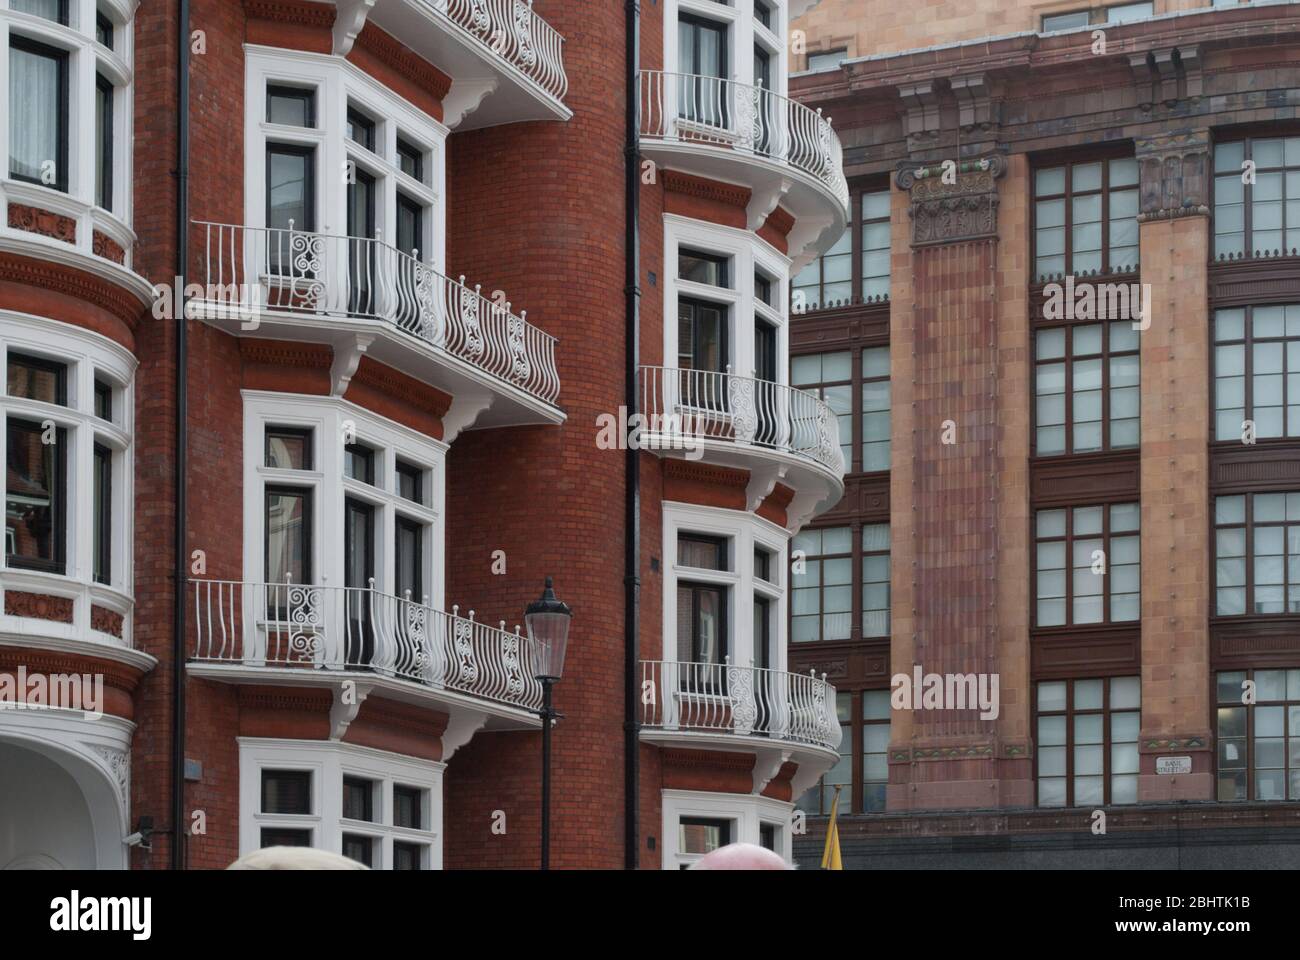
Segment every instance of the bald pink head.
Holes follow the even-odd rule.
[[[753,844],[743,843],[734,843],[717,849],[707,854],[692,865],[691,869],[700,870],[788,870],[793,868],[774,852]]]

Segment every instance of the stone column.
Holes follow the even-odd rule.
[[[1211,588],[1208,479],[1210,337],[1207,296],[1210,231],[1207,201],[1208,131],[1181,131],[1136,141],[1140,173],[1140,275],[1149,325],[1141,334],[1141,419],[1142,699],[1140,801],[1213,798],[1208,615]],[[1190,757],[1190,774],[1156,774],[1160,756]]]

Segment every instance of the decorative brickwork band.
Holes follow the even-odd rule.
[[[73,623],[73,600],[62,597],[9,590],[5,592],[4,611],[6,616],[24,617],[66,623]]]
[[[1135,153],[1140,167],[1140,203],[1139,222],[1162,219],[1209,215],[1208,190],[1209,135],[1207,130],[1174,132],[1151,137],[1138,137],[1135,141]]]
[[[49,237],[70,244],[76,244],[76,223],[74,219],[49,211],[22,204],[11,203],[8,208],[8,227]]]
[[[1005,170],[1005,159],[997,154],[946,167],[943,162],[920,166],[910,163],[898,170],[896,184],[910,193],[909,213],[912,224],[912,245],[916,247],[994,237],[997,233],[997,215],[998,199],[996,182]]]

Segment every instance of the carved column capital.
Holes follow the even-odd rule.
[[[900,166],[896,174],[896,185],[910,194],[909,214],[912,222],[912,247],[995,237],[997,233],[997,180],[1006,170],[1006,162],[1003,156],[995,153],[976,159],[945,163],[941,161],[925,165],[909,163]]]
[[[1208,196],[1209,163],[1211,146],[1208,129],[1175,131],[1150,137],[1140,137],[1135,139],[1135,154],[1139,165],[1140,203],[1139,221],[1209,215]]]

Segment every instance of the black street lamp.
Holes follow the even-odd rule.
[[[525,615],[535,677],[541,683],[543,691],[543,704],[539,713],[542,721],[542,797],[541,870],[549,870],[550,780],[551,729],[553,721],[559,717],[552,704],[552,688],[562,675],[572,614],[569,606],[556,598],[552,588],[552,578],[547,576],[543,595],[527,607]]]

